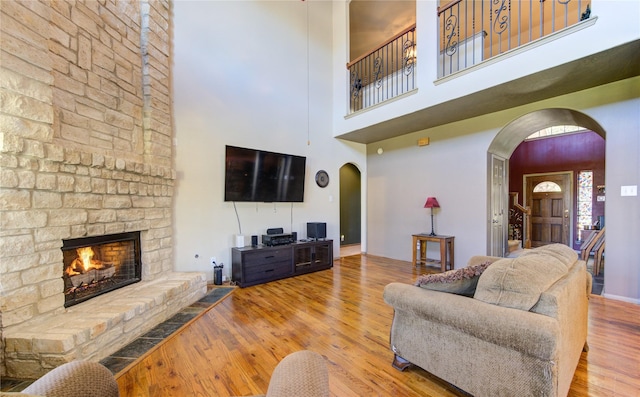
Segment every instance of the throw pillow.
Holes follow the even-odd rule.
[[[478,264],[469,266],[459,269],[450,270],[442,273],[432,274],[426,274],[419,276],[415,284],[417,286],[427,289],[472,297],[474,293],[479,277],[492,262],[492,260]]]

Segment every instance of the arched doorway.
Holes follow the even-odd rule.
[[[596,121],[583,113],[568,109],[555,108],[536,111],[522,116],[505,126],[495,137],[488,150],[488,157],[490,165],[489,195],[488,252],[493,255],[504,256],[508,234],[508,218],[509,189],[507,176],[509,160],[516,149],[530,134],[548,127],[559,125],[573,125],[585,128],[605,138],[605,131]]]
[[[357,166],[351,163],[347,163],[341,167],[339,171],[340,179],[340,237],[341,257],[344,250],[345,255],[361,253],[361,225],[362,221],[361,190],[361,173]]]

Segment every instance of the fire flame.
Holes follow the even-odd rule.
[[[72,276],[80,274],[85,273],[93,269],[103,269],[105,266],[101,261],[92,259],[95,254],[91,246],[76,249],[77,257],[73,261],[70,266],[65,269],[65,273],[70,276]]]
[[[76,252],[81,262],[82,266],[84,269],[84,271],[89,271],[92,267],[92,257],[94,256],[94,252],[91,247],[85,247],[81,248],[77,248]]]

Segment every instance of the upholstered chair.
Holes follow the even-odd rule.
[[[36,395],[50,397],[66,397],[81,396],[104,397],[119,397],[119,392],[117,383],[111,372],[101,364],[93,362],[74,361],[62,365],[52,370],[23,390],[22,394]]]
[[[0,396],[41,397],[72,397],[76,396],[107,397],[119,397],[118,385],[110,370],[98,363],[81,361],[75,361],[61,365],[37,380],[20,393],[0,393]],[[289,354],[277,365],[271,377],[267,392],[266,397],[329,397],[329,385],[328,370],[324,359],[320,354],[307,350],[303,350]]]

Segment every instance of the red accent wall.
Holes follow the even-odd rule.
[[[598,192],[596,186],[605,184],[605,140],[595,132],[589,132],[570,134],[523,142],[516,148],[509,161],[509,192],[518,192],[519,202],[523,205],[523,175],[557,172],[562,171],[573,171],[573,217],[574,223],[572,232],[574,249],[579,249],[581,245],[576,242],[578,236],[575,224],[577,209],[577,177],[579,171],[590,170],[594,171],[593,222],[597,221],[599,216],[604,214],[604,202],[597,201]]]

